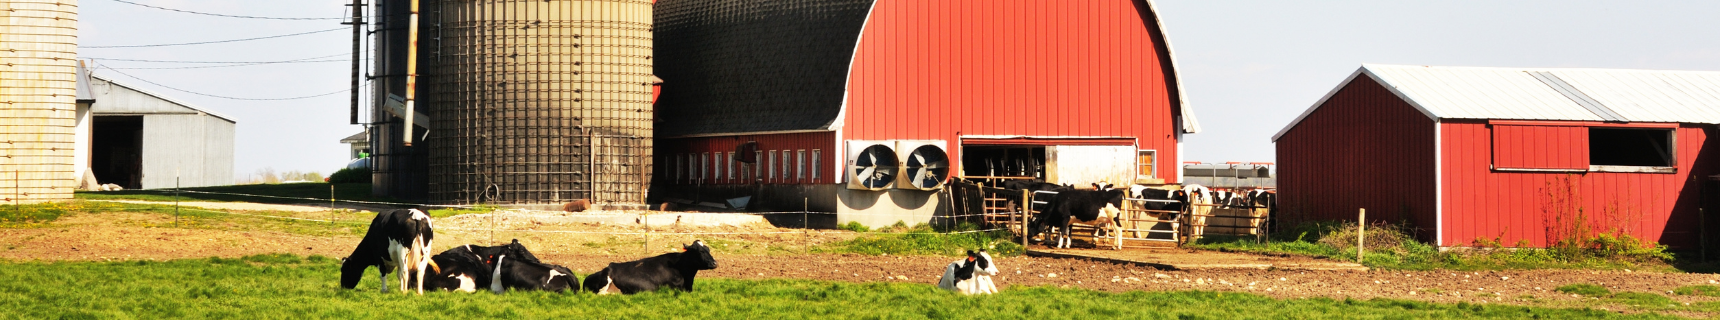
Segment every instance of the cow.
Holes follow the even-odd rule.
[[[485,257],[475,252],[472,245],[462,245],[447,250],[432,257],[432,261],[441,266],[439,272],[427,278],[425,286],[437,290],[447,290],[469,292],[474,292],[479,288],[488,288],[492,280],[492,266]]]
[[[580,286],[574,273],[562,266],[531,261],[524,259],[509,259],[508,255],[504,254],[496,256],[490,286],[492,292],[499,294],[508,289],[519,290],[540,290],[558,292],[563,292],[567,290],[579,290]]]
[[[514,260],[520,260],[536,263],[542,263],[515,238],[511,243],[499,246],[491,246],[463,245],[451,248],[432,257],[431,261],[441,266],[439,272],[427,278],[426,286],[438,290],[448,290],[474,292],[480,288],[490,288],[497,257],[505,255]]]
[[[965,259],[956,261],[947,265],[945,272],[938,282],[940,288],[959,292],[963,294],[992,294],[998,291],[990,276],[998,275],[998,271],[994,261],[983,249],[977,252],[969,250]]]
[[[656,290],[663,286],[682,291],[692,291],[696,274],[701,270],[709,270],[717,268],[717,263],[710,253],[710,248],[700,240],[695,240],[692,244],[683,246],[683,252],[668,253],[644,259],[619,263],[612,263],[601,270],[586,277],[583,284],[584,290],[598,294],[631,294]]]
[[[425,212],[418,209],[398,209],[380,213],[374,218],[367,232],[350,256],[344,259],[341,271],[341,287],[348,289],[355,288],[362,278],[364,270],[371,266],[377,266],[383,292],[388,292],[387,275],[391,270],[398,271],[399,287],[404,294],[408,289],[408,283],[417,283],[417,293],[422,294],[425,271],[435,269],[432,274],[440,274],[440,267],[431,259],[430,250],[434,236],[431,220]]]
[[[1096,190],[1070,190],[1059,193],[1051,199],[1046,211],[1040,213],[1029,229],[1029,234],[1037,234],[1045,230],[1046,226],[1058,228],[1056,232],[1058,237],[1056,248],[1068,248],[1069,244],[1070,227],[1076,222],[1092,225],[1095,229],[1094,236],[1099,236],[1101,232],[1114,234],[1107,231],[1117,227],[1113,220],[1120,211],[1124,190],[1111,188],[1108,184],[1103,185],[1095,184]]]
[[[1189,228],[1188,234],[1195,237],[1204,234],[1204,228],[1206,224],[1207,217],[1211,215],[1211,211],[1214,209],[1213,202],[1213,196],[1211,190],[1200,185],[1190,184],[1179,190],[1179,196],[1191,214],[1187,224]]]

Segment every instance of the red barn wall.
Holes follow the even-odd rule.
[[[1436,199],[1434,121],[1366,75],[1358,75],[1276,141],[1280,214],[1289,223],[1314,220],[1355,221],[1358,208],[1366,208],[1369,220],[1396,223],[1409,222],[1421,230],[1416,237],[1432,242]]]
[[[659,139],[660,150],[665,150],[661,156],[658,175],[665,182],[676,184],[697,184],[716,185],[761,183],[770,184],[830,184],[836,181],[833,175],[837,173],[831,170],[843,151],[835,148],[834,132],[794,133]],[[724,175],[719,178],[706,177],[702,182],[689,179],[684,163],[676,161],[674,157],[683,157],[687,154],[699,154],[721,152],[725,154],[736,151],[736,147],[749,141],[758,141],[758,150],[763,150],[768,158],[771,150],[807,151],[807,172],[801,179],[783,178],[781,156],[777,155],[777,161],[770,161],[778,167],[776,178],[772,179],[762,170],[758,180],[745,179],[739,174],[742,163],[736,162],[736,179],[728,179],[723,161],[716,161],[706,165],[711,170],[723,170]],[[819,166],[812,166],[812,150],[820,150]],[[758,163],[761,171],[766,161],[761,159]],[[815,169],[818,173],[818,179],[810,178]],[[683,170],[683,174],[677,175],[675,170]],[[789,168],[794,169],[792,163]]]
[[[1700,195],[1701,184],[1705,177],[1714,173],[1715,159],[1702,158],[1711,127],[1686,123],[1676,129],[1676,173],[1578,172],[1574,173],[1492,171],[1492,131],[1497,127],[1484,120],[1449,120],[1442,124],[1444,191],[1444,234],[1442,246],[1470,246],[1478,238],[1498,238],[1508,245],[1524,240],[1537,247],[1547,246],[1547,222],[1554,216],[1549,209],[1555,184],[1566,178],[1574,180],[1577,197],[1593,226],[1603,229],[1621,228],[1642,239],[1656,241],[1670,246],[1688,248],[1698,244]],[[1571,137],[1550,135],[1525,135],[1523,139],[1540,140],[1512,142],[1522,146],[1557,145]],[[1542,161],[1565,163],[1575,162],[1588,163],[1586,159],[1547,159]],[[1547,152],[1548,157],[1573,157],[1578,155]]]
[[[1166,49],[1154,15],[1143,1],[1090,1],[1004,0],[979,2],[879,0],[865,25],[849,77],[849,94],[842,139],[878,140],[897,139],[932,139],[949,141],[951,156],[960,159],[959,135],[1101,136],[1138,138],[1140,149],[1157,149],[1160,164],[1157,176],[1173,183],[1177,178],[1178,158],[1175,117],[1178,107]]]

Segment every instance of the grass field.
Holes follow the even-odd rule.
[[[265,255],[234,259],[114,262],[0,263],[0,310],[0,318],[40,319],[61,318],[449,318],[613,318],[762,319],[797,318],[872,319],[887,318],[976,319],[1016,318],[1209,319],[1273,318],[1302,319],[1341,318],[1410,319],[1425,318],[1572,319],[1597,318],[1671,318],[1653,313],[1625,315],[1601,310],[1543,308],[1479,304],[1438,304],[1394,300],[1274,299],[1250,294],[1188,291],[1111,293],[1043,287],[1010,288],[994,296],[961,297],[926,284],[886,283],[854,283],[789,280],[746,281],[702,278],[692,293],[657,292],[630,296],[512,292],[505,294],[430,293],[423,296],[378,293],[375,273],[370,273],[356,291],[338,289],[338,261],[318,256]],[[1692,308],[1712,309],[1720,306],[1704,304]]]

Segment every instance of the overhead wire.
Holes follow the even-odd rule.
[[[109,58],[101,57],[80,57],[83,59],[90,59],[116,61],[139,62],[166,63],[181,63],[204,64],[237,64],[260,63],[273,63],[317,59],[351,55],[351,52],[315,57],[281,60],[259,61],[200,61],[178,60],[158,60],[136,59]]]
[[[223,40],[185,43],[165,44],[131,45],[90,46],[79,46],[79,48],[124,48],[147,47],[179,46],[224,43],[257,40],[286,37],[311,34],[319,33],[342,30],[350,30],[350,27],[341,27],[331,29],[290,34],[261,37],[240,39]]]
[[[294,100],[313,98],[331,95],[350,91],[351,89],[344,89],[337,91],[320,94],[296,97],[278,98],[248,98],[224,96],[203,93],[181,89],[144,79],[103,65],[98,65],[98,69],[107,69],[130,78],[172,90],[202,96],[234,100],[259,101],[271,101]]]
[[[341,20],[349,17],[308,18],[292,17],[273,17],[255,16],[235,15],[210,13],[163,7],[145,4],[122,0],[111,0],[111,1],[145,7],[162,10],[201,15],[234,18],[256,19],[279,20]]]

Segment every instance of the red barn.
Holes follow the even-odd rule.
[[[1716,173],[1718,151],[1710,141],[1720,120],[1720,72],[1584,69],[1537,69],[1376,65],[1366,64],[1274,136],[1279,166],[1280,216],[1288,220],[1354,220],[1358,208],[1367,208],[1369,220],[1410,224],[1422,239],[1442,247],[1474,245],[1477,239],[1497,240],[1509,245],[1525,240],[1538,248],[1572,233],[1580,227],[1599,232],[1618,231],[1678,248],[1692,248],[1700,243],[1704,187],[1712,188],[1709,176]]]
[[[813,210],[839,213],[839,220],[875,224],[923,222],[950,205],[936,190],[952,176],[1030,176],[1061,183],[1109,182],[1120,185],[1140,181],[1171,183],[1178,182],[1181,135],[1198,131],[1177,79],[1171,51],[1150,1],[1089,1],[1015,0],[981,2],[874,0],[663,0],[656,3],[654,74],[664,80],[657,103],[657,171],[653,197],[708,202],[751,195],[751,210]]]

